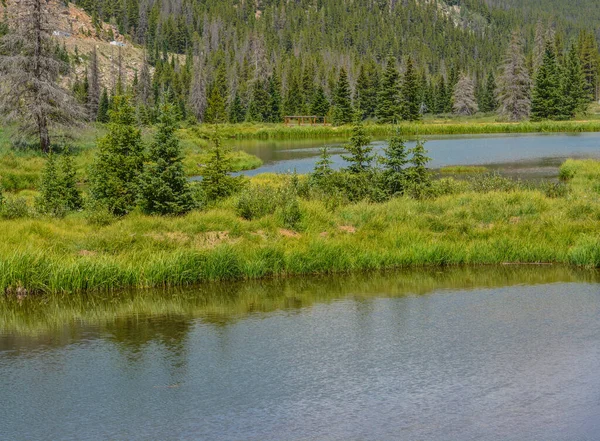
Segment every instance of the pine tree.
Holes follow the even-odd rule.
[[[378,96],[378,104],[376,113],[379,123],[386,124],[390,124],[398,122],[401,117],[401,102],[399,78],[399,73],[396,67],[396,59],[391,54],[388,58],[386,67],[381,78]]]
[[[371,139],[366,134],[364,127],[362,123],[360,114],[357,112],[349,144],[344,147],[350,153],[347,155],[341,155],[343,159],[350,164],[347,169],[350,173],[359,174],[367,172],[370,168],[371,164],[375,157],[372,153]]]
[[[467,74],[462,74],[457,84],[456,84],[453,96],[453,112],[460,115],[473,115],[479,110],[475,96],[475,86],[472,79]]]
[[[376,66],[371,59],[369,62],[361,64],[360,70],[356,85],[355,102],[356,107],[361,111],[364,119],[375,117],[375,113],[377,105],[378,84],[379,82],[378,71]]]
[[[157,129],[154,140],[150,146],[140,190],[140,204],[144,212],[148,214],[169,215],[182,215],[193,209],[195,205],[187,178],[186,178],[183,166],[183,158],[179,142],[175,133],[177,126],[177,113],[175,107],[171,104],[165,103],[161,105]]]
[[[72,211],[81,209],[83,206],[83,202],[81,194],[77,187],[77,182],[76,171],[74,166],[70,148],[66,147],[61,157],[61,161],[59,165],[59,178],[58,180],[64,205],[67,209]]]
[[[494,72],[490,72],[487,78],[484,89],[482,94],[481,105],[481,112],[492,112],[496,110],[498,106],[498,103],[496,97],[496,91],[497,87],[495,77],[493,73]]]
[[[548,42],[546,46],[545,54],[541,65],[538,70],[535,81],[532,97],[532,101],[531,116],[533,120],[554,119],[560,116],[562,108],[561,85],[561,77],[556,59],[556,55],[552,43]]]
[[[399,134],[391,138],[388,145],[385,149],[385,155],[381,160],[383,167],[383,174],[387,191],[392,196],[404,193],[406,182],[406,167],[408,163],[408,153],[404,141]]]
[[[98,151],[91,176],[90,189],[92,197],[97,201],[106,206],[111,213],[120,216],[125,215],[133,210],[136,206],[139,192],[140,180],[143,174],[144,154],[141,131],[135,127],[135,114],[128,97],[115,95],[112,108],[109,113],[110,118],[107,135],[98,141]]]
[[[448,98],[448,91],[445,79],[443,75],[441,75],[438,82],[436,98],[436,105],[435,114],[442,114],[446,112],[447,104],[450,100]]]
[[[563,106],[562,111],[562,119],[570,119],[575,117],[577,112],[586,110],[588,104],[588,100],[586,92],[586,83],[576,46],[574,44],[570,50],[566,62],[565,73],[563,77],[561,92]]]
[[[228,92],[226,72],[225,66],[222,63],[216,70],[215,78],[212,83],[210,88],[205,115],[205,122],[213,124],[223,123],[227,121],[227,102]]]
[[[104,88],[100,99],[98,108],[98,112],[96,120],[101,123],[107,123],[109,120],[109,109],[110,105],[109,101],[109,97],[106,89]]]
[[[250,122],[266,122],[269,116],[269,101],[268,84],[258,78],[254,83],[252,90],[252,97],[248,109],[246,120]]]
[[[214,201],[228,197],[237,191],[239,187],[239,183],[238,179],[230,175],[232,168],[229,149],[222,145],[222,141],[219,135],[215,133],[211,140],[213,147],[210,152],[210,157],[206,164],[202,167],[201,172],[202,179],[201,186],[208,201]]]
[[[579,36],[578,43],[579,53],[583,72],[586,84],[585,90],[588,101],[593,101],[599,99],[598,93],[599,87],[598,83],[600,74],[600,58],[598,55],[598,42],[593,32],[582,31]]]
[[[422,197],[427,190],[431,185],[431,176],[427,168],[427,164],[432,160],[427,155],[428,153],[424,146],[425,145],[423,141],[419,140],[414,148],[408,151],[412,158],[409,161],[410,166],[406,168],[406,180],[412,191],[414,196],[419,198]]]
[[[328,147],[323,147],[320,152],[319,160],[315,163],[315,167],[311,177],[312,180],[319,183],[328,178],[333,173],[332,166],[333,162]]]
[[[268,114],[267,121],[273,123],[278,123],[283,120],[282,115],[282,108],[281,85],[278,73],[274,73],[269,79],[268,88],[269,97],[268,102]]]
[[[353,111],[351,97],[351,91],[346,70],[342,67],[340,71],[334,95],[333,110],[333,124],[338,126],[351,123],[353,118]]]
[[[311,106],[311,114],[320,117],[326,117],[330,110],[330,104],[326,96],[325,97],[325,92],[322,86],[318,86],[315,91]]]
[[[302,112],[302,103],[303,99],[298,79],[294,72],[290,71],[288,78],[287,91],[286,97],[284,105],[284,110],[287,116],[296,116]]]
[[[246,114],[246,110],[244,109],[242,101],[238,92],[236,91],[234,98],[230,106],[229,113],[229,122],[235,124],[243,122]]]
[[[51,151],[47,156],[46,163],[43,170],[40,187],[40,194],[39,198],[36,202],[37,207],[40,212],[53,216],[62,216],[66,213],[66,209],[63,197],[55,155]]]
[[[404,75],[402,87],[403,109],[403,119],[410,121],[416,121],[421,119],[421,101],[419,84],[417,74],[414,68],[413,61],[410,56],[407,61],[406,71]]]
[[[501,76],[499,77],[498,92],[497,94],[501,113],[511,121],[518,121],[528,117],[531,110],[531,101],[530,96],[531,82],[525,62],[525,58],[523,54],[521,38],[517,33],[514,33],[503,63]]]

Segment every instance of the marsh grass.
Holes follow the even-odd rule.
[[[268,313],[280,310],[296,310],[349,297],[359,292],[362,298],[399,297],[407,295],[424,295],[437,291],[449,292],[459,289],[469,289],[503,287],[522,284],[591,283],[600,281],[600,273],[564,266],[526,266],[502,265],[498,266],[432,268],[415,268],[396,271],[391,274],[384,271],[365,272],[324,277],[281,278],[270,280],[217,283],[209,283],[191,288],[140,290],[98,293],[94,294],[32,296],[22,299],[9,296],[0,296],[0,333],[16,333],[20,335],[47,337],[49,333],[64,333],[64,327],[75,324],[97,328],[110,327],[130,318],[169,317],[171,321],[200,319],[206,324],[223,325],[257,313]],[[61,345],[64,339],[46,339]],[[139,326],[143,326],[148,320],[136,320]],[[153,333],[135,333],[147,337]]]
[[[456,166],[449,166],[441,168],[440,171],[441,174],[478,174],[487,173],[488,169],[483,166],[463,166],[460,165]]]
[[[479,182],[479,188],[464,182],[455,185],[451,179],[446,186],[453,189],[445,194],[420,200],[403,197],[380,203],[344,203],[332,208],[323,200],[298,198],[293,217],[299,223],[293,232],[282,211],[269,209],[264,215],[245,220],[236,210],[240,196],[235,196],[202,211],[195,211],[184,217],[162,218],[135,214],[101,225],[89,221],[83,213],[71,214],[64,219],[30,218],[0,221],[0,291],[22,287],[34,292],[64,292],[191,285],[209,281],[258,279],[293,275],[322,274],[405,267],[480,265],[511,263],[557,263],[600,268],[600,237],[597,230],[600,217],[600,193],[592,188],[600,181],[600,163],[595,161],[568,161],[564,166],[574,171],[567,193],[549,196],[543,188],[504,182]],[[290,178],[272,176],[261,180],[278,186]]]

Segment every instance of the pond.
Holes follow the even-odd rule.
[[[59,296],[23,299],[0,299],[0,439],[94,440],[99,439],[313,440],[479,440],[573,440],[600,439],[600,276],[596,273],[557,267],[508,267],[423,270],[213,285],[183,290]]]
[[[426,137],[426,147],[432,160],[430,166],[435,169],[455,165],[483,165],[494,171],[515,177],[530,178],[555,178],[558,174],[558,166],[568,158],[600,158],[600,133],[583,133],[577,134],[475,135],[435,136]],[[261,168],[243,173],[250,176],[262,173],[286,173],[295,170],[302,174],[311,172],[320,153],[320,149],[325,146],[330,147],[335,168],[343,167],[345,163],[341,156],[346,139],[330,140],[266,141],[236,141],[231,145],[236,149],[240,149],[261,158],[265,163]],[[375,152],[382,154],[387,142],[381,140],[373,142]],[[416,145],[413,141],[406,144],[410,147]]]

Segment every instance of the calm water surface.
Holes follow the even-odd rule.
[[[431,167],[438,168],[454,165],[485,165],[491,169],[505,174],[530,178],[551,178],[557,176],[559,166],[566,158],[600,158],[600,133],[584,133],[580,134],[473,135],[463,136],[448,136],[426,137],[427,141],[426,147],[432,160]],[[262,173],[286,173],[296,169],[298,173],[308,173],[312,171],[323,146],[330,146],[335,168],[343,167],[345,163],[341,156],[345,140],[335,140],[265,141],[238,141],[233,144],[234,148],[241,149],[259,157],[264,161],[264,167],[244,173],[250,175]],[[382,154],[386,141],[373,141],[374,151]],[[415,142],[409,142],[408,146],[413,147]]]
[[[508,268],[458,269],[210,286],[178,292],[155,292],[0,301],[0,440],[194,439],[225,440],[600,440],[600,280],[597,274],[558,268]]]

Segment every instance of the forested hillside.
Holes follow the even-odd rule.
[[[144,54],[137,63],[129,62],[125,49],[92,52],[85,44],[71,63],[74,95],[90,108],[90,118],[106,122],[112,96],[126,90],[135,96],[141,122],[155,123],[157,103],[166,96],[178,106],[183,119],[192,117],[201,122],[281,122],[283,115],[312,115],[327,117],[337,125],[351,122],[358,108],[364,117],[384,122],[420,119],[423,114],[469,114],[499,110],[507,119],[527,119],[536,96],[533,91],[541,66],[546,63],[550,78],[539,83],[553,90],[553,100],[537,94],[537,100],[553,103],[554,110],[540,113],[539,118],[568,119],[585,110],[585,103],[599,98],[599,59],[597,37],[600,21],[594,0],[582,0],[566,3],[554,0],[254,0],[74,0],[90,17],[89,21],[108,42],[113,38],[102,31],[108,22],[127,42],[127,47],[140,48]],[[95,66],[108,59],[113,65],[102,72]],[[515,81],[519,84],[518,91],[510,90]]]

